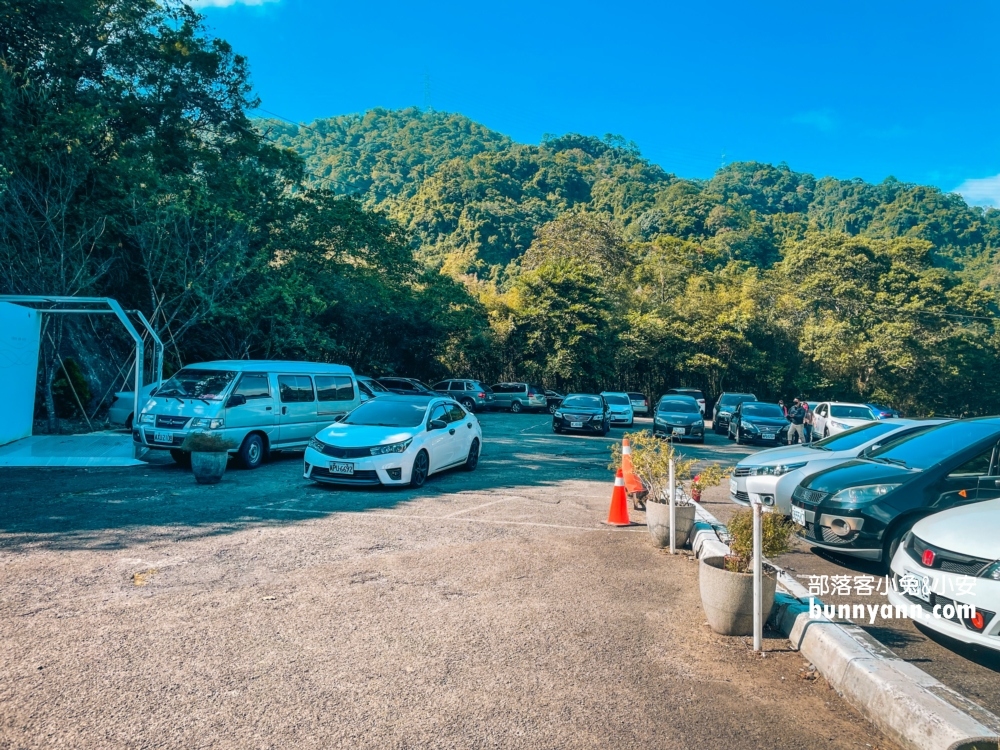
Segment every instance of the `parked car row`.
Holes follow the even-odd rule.
[[[918,604],[918,617],[926,626],[962,641],[1000,650],[1000,527],[1000,417],[962,420],[869,419],[814,443],[773,448],[744,458],[737,464],[730,482],[730,499],[744,506],[757,498],[764,506],[791,517],[800,538],[816,549],[884,564],[897,584],[889,593],[890,602],[899,606]],[[959,577],[975,584],[955,587]],[[828,418],[841,418],[830,408]],[[975,611],[955,609],[966,604]],[[906,577],[911,585],[898,585]]]

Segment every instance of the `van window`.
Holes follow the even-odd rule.
[[[244,374],[237,387],[235,394],[242,395],[248,400],[266,398],[270,398],[269,382],[267,374]]]
[[[312,381],[308,376],[300,375],[279,375],[278,380],[280,399],[283,403],[293,403],[310,402],[314,401],[313,394]]]
[[[349,376],[324,376],[319,375],[314,376],[317,392],[318,401],[322,402],[343,401],[352,401],[355,396],[353,382]]]

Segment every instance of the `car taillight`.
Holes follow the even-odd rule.
[[[922,555],[922,562],[923,566],[928,567],[932,567],[934,563],[935,557],[934,551],[930,549],[926,549]]]
[[[486,398],[486,394],[484,392],[480,392],[478,395],[479,398]]]

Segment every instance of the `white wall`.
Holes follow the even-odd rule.
[[[31,436],[32,430],[40,336],[40,315],[34,310],[15,304],[0,302],[0,388],[4,401],[4,418],[0,419],[0,445]]]

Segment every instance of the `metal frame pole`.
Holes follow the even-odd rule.
[[[762,601],[762,504],[758,501],[753,503],[753,595],[754,615],[753,648],[754,652],[760,652],[762,648],[763,612]]]
[[[675,544],[676,514],[676,490],[675,463],[672,457],[669,462],[669,478],[668,482],[669,502],[670,540],[670,555],[676,554]]]

